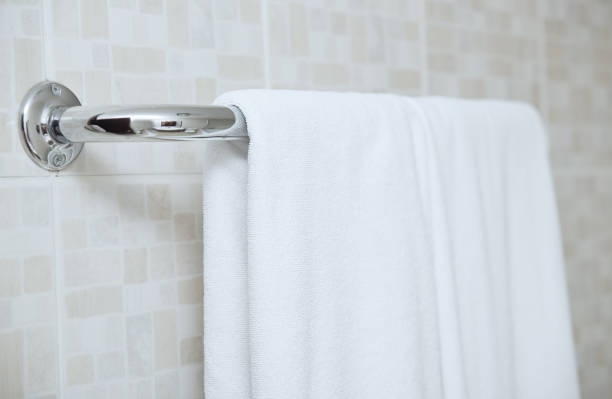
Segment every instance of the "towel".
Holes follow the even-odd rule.
[[[415,99],[381,94],[248,90],[224,94],[216,103],[236,106],[244,113],[251,142],[221,142],[208,144],[204,158],[204,386],[206,399],[367,398],[579,398],[555,203],[546,152],[546,139],[537,113],[526,104],[432,98]]]

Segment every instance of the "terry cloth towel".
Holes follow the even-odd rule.
[[[206,399],[357,399],[361,398],[570,399],[579,398],[557,216],[546,150],[546,139],[537,113],[529,106],[517,103],[436,98],[411,99],[394,95],[251,90],[224,94],[216,103],[236,106],[244,113],[251,142],[220,142],[207,144],[204,169],[204,384]]]

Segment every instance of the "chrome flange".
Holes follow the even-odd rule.
[[[78,156],[84,143],[72,143],[54,134],[55,127],[51,124],[52,115],[56,116],[68,107],[79,106],[80,102],[74,93],[66,87],[56,82],[44,81],[31,88],[25,96],[19,108],[18,123],[20,140],[26,153],[38,166],[50,171],[62,170]]]

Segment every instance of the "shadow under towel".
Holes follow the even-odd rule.
[[[216,103],[239,106],[246,119],[251,142],[222,142],[207,144],[204,168],[204,384],[206,399],[442,398],[491,399],[579,398],[555,203],[546,153],[546,141],[537,113],[527,105],[489,101],[469,101],[435,98],[412,99],[393,95],[283,91],[249,90],[224,94]]]

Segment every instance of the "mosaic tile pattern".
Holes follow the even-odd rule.
[[[202,349],[202,266],[201,187],[199,175],[186,176],[140,176],[137,180],[128,176],[59,178],[54,188],[54,194],[62,205],[58,210],[56,226],[59,230],[58,245],[58,289],[62,303],[60,318],[62,327],[61,346],[61,364],[65,397],[111,397],[117,394],[132,398],[135,391],[148,397],[154,393],[163,398],[161,392],[171,392],[175,398],[201,397]]]
[[[45,78],[42,29],[42,9],[39,2],[0,2],[0,154],[0,176],[45,176],[44,172],[35,167],[22,150],[19,140],[15,134],[16,128],[16,116],[19,103],[25,91],[32,85]]]
[[[488,97],[529,101],[540,109],[550,128],[551,157],[555,170],[583,398],[610,398],[612,367],[612,228],[610,168],[612,164],[612,39],[612,3],[604,0],[115,0],[0,0],[0,159],[0,398],[201,398],[202,345],[200,144],[190,143],[89,144],[73,167],[57,175],[37,170],[25,156],[15,133],[17,108],[23,94],[33,84],[47,77],[72,87],[84,104],[184,103],[208,104],[219,94],[229,90],[260,87]]]
[[[29,178],[25,179],[0,179],[0,354],[0,398],[33,397],[40,394],[54,394],[58,391],[57,344],[55,266],[51,199],[53,190],[47,178]]]
[[[553,161],[557,169],[595,168],[612,166],[612,136],[609,129],[612,123],[612,29],[610,22],[612,15],[612,4],[605,1],[592,1],[588,2],[551,0],[545,3],[546,18],[545,23],[546,39],[545,43],[548,109],[548,116],[550,127],[555,139],[551,141]]]
[[[545,35],[546,83],[547,113],[551,136],[551,157],[557,177],[558,199],[562,224],[576,348],[583,398],[603,398],[612,396],[612,312],[612,213],[609,208],[612,201],[612,181],[610,177],[612,162],[612,137],[610,133],[612,101],[612,28],[609,22],[612,17],[612,3],[604,1],[547,0],[543,2]]]
[[[612,176],[596,176],[563,174],[557,176],[557,184],[560,210],[563,227],[567,274],[574,328],[574,336],[577,352],[577,357],[584,398],[608,398],[612,390],[612,345],[610,345],[610,331],[612,331],[612,273],[610,253],[612,246],[612,232],[610,228],[612,195]],[[585,193],[576,199],[576,192]]]
[[[340,2],[312,1],[288,1],[270,0],[267,9],[267,29],[269,41],[271,87],[276,88],[394,92],[408,94],[424,94],[423,73],[421,66],[423,56],[419,40],[423,26],[421,17],[423,13],[423,4],[417,0],[399,1],[395,0]]]
[[[538,105],[539,84],[538,45],[540,29],[538,2],[530,0],[508,1],[484,0],[462,1],[426,0],[427,17],[426,41],[429,84],[429,92],[433,94],[480,98],[484,97],[522,100]]]

